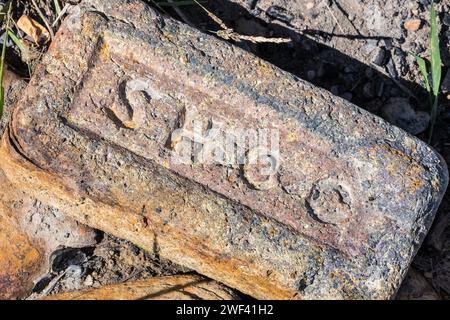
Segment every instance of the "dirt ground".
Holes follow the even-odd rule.
[[[106,285],[148,278],[158,276],[166,276],[189,273],[188,269],[173,264],[158,257],[150,255],[127,241],[123,240],[98,232],[101,239],[96,246],[81,248],[63,248],[54,252],[51,258],[51,268],[34,287],[33,292],[29,299],[35,299],[50,295],[92,288],[97,288]]]
[[[201,2],[205,9],[196,4],[176,7],[159,7],[151,0],[146,2],[162,12],[202,30],[232,42],[248,51],[361,107],[380,116],[424,140],[428,141],[429,107],[422,77],[414,58],[409,51],[429,58],[429,0],[365,0],[210,0]],[[52,268],[36,286],[34,296],[71,290],[152,276],[183,273],[189,271],[149,255],[129,243],[100,233],[100,242],[96,247],[79,249],[66,249],[55,253]],[[397,296],[398,299],[450,299],[450,197],[447,191],[432,229],[413,263],[410,271]],[[443,79],[438,116],[432,145],[450,164],[450,107],[450,0],[441,0],[436,5],[439,16],[441,52],[443,63]],[[12,43],[7,56],[8,65],[18,74],[26,79],[45,51],[47,46],[34,47],[28,58],[29,68],[16,53]],[[14,8],[14,18],[18,19],[25,12],[43,23],[39,15],[27,1],[18,1]],[[49,21],[57,19],[51,0],[36,1]],[[291,39],[280,43],[256,41],[254,37]],[[418,27],[407,30],[405,22],[418,21]],[[62,1],[60,5],[73,4],[78,1]],[[223,32],[226,25],[228,33]],[[238,36],[230,37],[230,33]]]

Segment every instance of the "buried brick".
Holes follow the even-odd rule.
[[[194,275],[181,275],[179,276],[157,277],[148,279],[106,286],[95,289],[65,293],[47,297],[43,300],[235,300],[240,298],[229,289],[222,285],[209,279]]]
[[[0,155],[2,166],[11,181],[42,201],[57,206],[81,222],[130,241],[148,250],[257,298],[337,298],[390,298],[395,293],[428,229],[447,185],[447,169],[443,161],[430,147],[401,130],[366,112],[233,46],[156,13],[140,1],[90,1],[82,2],[67,19],[19,103],[3,140]]]

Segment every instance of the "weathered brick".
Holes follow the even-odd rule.
[[[56,209],[45,205],[25,193],[10,183],[0,168],[0,295],[0,299],[14,299],[23,298],[29,294],[34,284],[38,279],[48,268],[48,263],[51,253],[59,247],[82,247],[91,245],[95,243],[96,232],[92,229],[82,225],[68,217]],[[20,78],[6,69],[4,86],[7,93],[4,108],[4,113],[0,123],[0,133],[2,133],[7,120],[12,112],[14,104],[21,91],[25,88],[25,83]]]
[[[447,169],[442,159],[426,144],[378,118],[238,48],[160,15],[139,1],[112,1],[86,0],[68,17],[18,105],[0,151],[2,165],[9,178],[35,197],[59,207],[79,221],[135,243],[144,248],[258,298],[389,298],[394,294],[431,223],[447,184]],[[184,130],[194,118],[211,127],[274,129],[279,130],[281,165],[269,181],[261,181],[250,165],[177,164],[170,161],[181,145],[180,126]]]
[[[235,300],[239,297],[229,289],[222,285],[209,279],[194,275],[183,275],[179,276],[158,277],[132,282],[127,282],[119,284],[106,286],[95,289],[64,293],[46,297],[44,300]]]

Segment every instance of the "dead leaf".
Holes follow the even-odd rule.
[[[47,29],[43,26],[33,19],[25,15],[21,17],[17,23],[18,28],[24,32],[33,39],[35,43],[40,44],[44,44],[49,41],[50,37],[50,35]]]

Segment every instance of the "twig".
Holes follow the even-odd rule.
[[[241,41],[248,41],[254,43],[275,43],[277,44],[282,43],[286,43],[291,42],[291,39],[287,38],[269,38],[261,36],[252,36],[242,35],[235,32],[231,29],[227,29],[225,30],[221,30],[215,33],[218,35],[218,36],[226,40],[233,40],[238,42]]]
[[[59,14],[53,23],[51,27],[52,27],[52,28],[56,26],[56,25],[59,21],[72,6],[71,4],[66,4],[60,12]]]
[[[327,0],[323,0],[322,2],[322,6],[324,3],[325,5],[335,22],[338,26],[342,34],[344,34],[345,33],[339,22],[331,9]]]
[[[37,300],[46,296],[51,292],[62,278],[67,272],[68,269],[67,269],[58,275],[48,283],[46,287],[39,293],[34,293],[25,299],[27,300]]]
[[[228,27],[221,19],[211,12],[196,0],[193,1],[198,4],[208,15],[211,19],[219,25],[222,30],[215,32],[218,36],[226,40],[243,41],[249,41],[253,43],[284,43],[291,42],[291,38],[269,38],[261,36],[252,36],[242,35],[236,32],[232,29]]]

